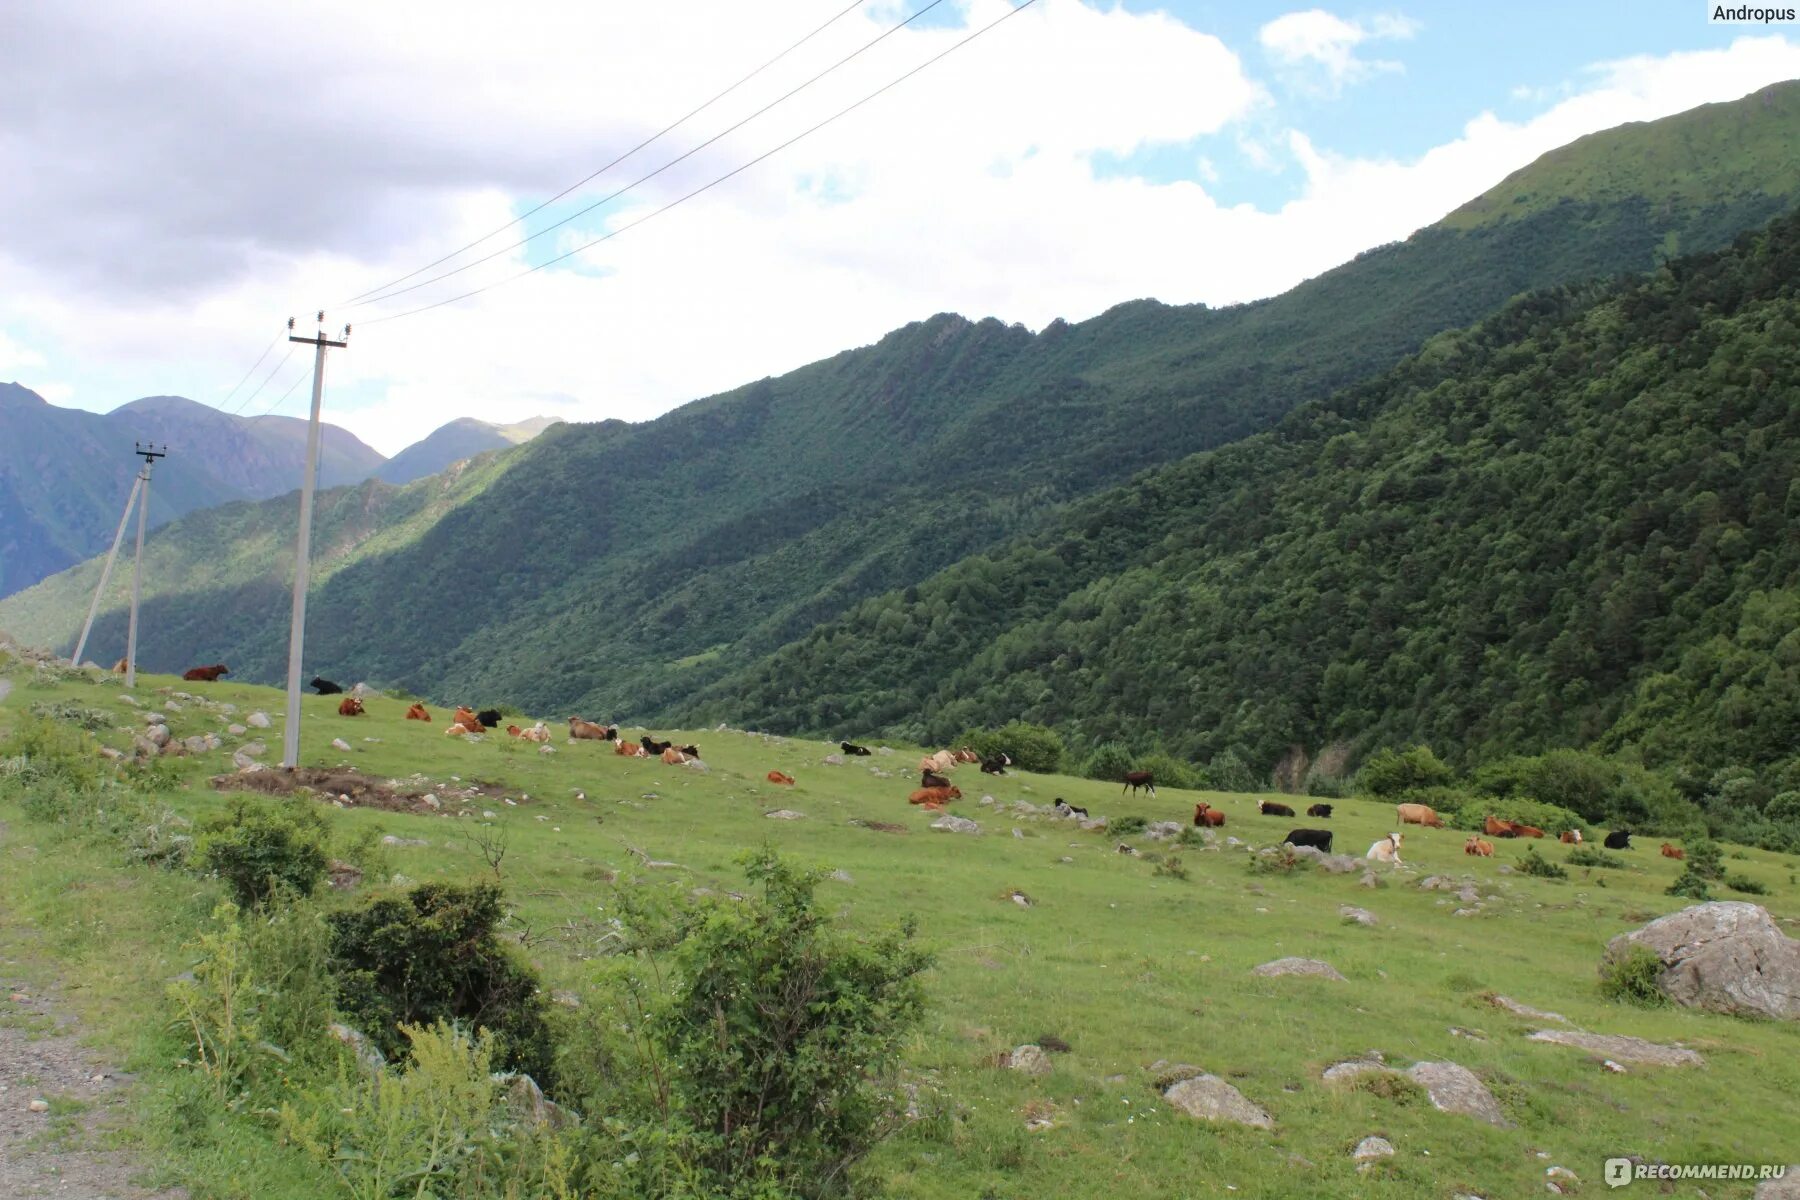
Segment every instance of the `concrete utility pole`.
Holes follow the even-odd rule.
[[[294,319],[289,320],[290,342],[315,345],[316,351],[305,470],[302,483],[295,573],[293,591],[287,683],[287,707],[284,740],[283,766],[291,770],[298,765],[301,714],[300,707],[304,631],[310,560],[310,532],[321,435],[320,422],[325,355],[328,347],[344,348],[347,344],[351,326],[345,325],[342,341],[329,340],[323,332],[324,311],[317,314],[320,331],[314,338],[293,335]]]
[[[167,453],[166,445],[159,451],[149,444],[140,445],[134,442],[134,452],[145,460],[138,478],[138,517],[132,595],[129,618],[126,657],[127,668],[125,685],[128,690],[135,688],[137,635],[142,576],[142,557],[150,495],[151,468],[155,459],[165,457]]]
[[[74,649],[72,662],[78,669],[81,665],[86,645],[103,595],[107,586],[133,505],[137,501],[143,482],[143,473],[141,470],[134,478],[116,531],[80,635]]]

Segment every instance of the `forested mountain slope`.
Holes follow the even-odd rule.
[[[929,742],[1017,718],[1057,726],[1090,743],[1114,739],[1203,761],[1228,749],[1264,771],[1290,747],[1424,743],[1469,761],[1556,746],[1636,747],[1648,763],[1793,769],[1800,729],[1800,213],[1721,252],[1677,261],[1638,283],[1565,287],[1528,295],[1469,331],[1444,334],[1384,376],[1297,411],[1269,433],[1172,465],[1074,507],[1045,532],[858,607],[674,710],[685,717],[862,736],[894,731]]]
[[[1424,230],[1267,301],[1223,310],[1135,301],[1079,324],[1054,323],[1042,332],[946,315],[903,328],[872,345],[684,407],[645,425],[562,426],[503,456],[482,494],[379,540],[381,552],[359,552],[314,592],[307,669],[405,685],[420,691],[622,716],[669,709],[855,604],[1040,528],[1070,502],[1124,482],[1138,471],[1265,430],[1296,407],[1381,372],[1436,333],[1474,321],[1526,289],[1653,267],[1670,245],[1716,245],[1800,201],[1800,168],[1770,162],[1761,187],[1699,202],[1668,194],[1661,159],[1633,153],[1632,144],[1665,141],[1660,122],[1587,139],[1611,182],[1603,199],[1545,197],[1525,214]],[[162,668],[223,659],[252,679],[273,679],[285,657],[286,607],[266,600],[286,586],[281,555],[229,564],[230,586],[213,585],[232,549],[178,524],[163,533],[174,587],[143,632],[144,661]],[[78,573],[0,605],[0,626],[44,643],[72,644],[82,599]],[[1702,113],[1750,128],[1790,121],[1798,92],[1791,86]],[[293,500],[284,498],[242,518],[242,543],[259,548],[291,538]],[[1686,170],[1745,175],[1733,154],[1763,155],[1767,137],[1743,137]]]

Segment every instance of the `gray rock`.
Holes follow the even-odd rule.
[[[1047,1052],[1035,1044],[1025,1044],[1016,1048],[1008,1054],[1006,1066],[1010,1069],[1034,1077],[1048,1075],[1052,1070],[1053,1065]]]
[[[764,813],[766,819],[789,821],[804,819],[805,814],[793,810],[779,809]]]
[[[1323,1082],[1334,1085],[1351,1082],[1364,1075],[1372,1073],[1395,1073],[1392,1068],[1381,1062],[1365,1059],[1341,1062],[1326,1069],[1321,1076]]]
[[[350,1026],[340,1023],[333,1023],[328,1026],[328,1035],[353,1049],[360,1065],[372,1073],[379,1073],[386,1067],[386,1061],[380,1050],[373,1045],[365,1035]]]
[[[548,1099],[530,1075],[523,1073],[504,1073],[491,1076],[492,1081],[506,1085],[506,1102],[510,1109],[528,1124],[561,1128],[577,1123],[574,1114]]]
[[[1329,873],[1338,874],[1350,873],[1357,870],[1360,865],[1360,860],[1352,856],[1343,854],[1320,855],[1317,864],[1319,868]]]
[[[1404,1074],[1425,1089],[1434,1107],[1441,1111],[1470,1116],[1496,1126],[1505,1127],[1509,1124],[1497,1100],[1475,1074],[1462,1066],[1447,1062],[1418,1062]]]
[[[1359,885],[1363,887],[1373,889],[1381,886],[1381,879],[1370,869],[1365,869],[1359,880]]]
[[[146,725],[159,724],[167,724],[167,718],[161,713],[153,711],[147,711],[142,714],[142,718]]]
[[[251,757],[260,757],[268,752],[266,745],[261,739],[246,742],[240,747],[238,752]]]
[[[1503,995],[1496,994],[1491,999],[1492,1004],[1518,1016],[1537,1021],[1553,1021],[1558,1023],[1567,1024],[1567,1018],[1559,1014],[1527,1005]]]
[[[843,765],[845,761],[844,755],[837,753],[833,753],[825,756],[822,761],[826,765]]]
[[[1468,884],[1459,889],[1456,894],[1458,899],[1463,903],[1471,905],[1479,902],[1480,896],[1478,889],[1472,884]]]
[[[1218,1077],[1208,1073],[1174,1083],[1164,1093],[1164,1098],[1171,1106],[1196,1119],[1214,1121],[1227,1121],[1263,1129],[1273,1128],[1274,1122],[1267,1112],[1247,1099],[1234,1087]]]
[[[1767,911],[1758,905],[1735,900],[1699,904],[1655,920],[1641,929],[1615,937],[1607,944],[1607,959],[1626,952],[1630,945],[1643,945],[1653,951],[1664,965],[1656,984],[1675,1004],[1724,1013],[1800,1020],[1800,942],[1783,934]]]
[[[248,731],[246,727],[240,724],[234,723],[227,726],[227,732],[233,736],[244,736]]]
[[[1427,890],[1456,891],[1460,885],[1448,876],[1433,875],[1420,880],[1416,886],[1421,890]]]
[[[1361,1140],[1352,1152],[1352,1159],[1359,1163],[1368,1163],[1383,1158],[1392,1157],[1397,1153],[1391,1143],[1379,1136],[1369,1136]]]
[[[160,723],[153,723],[147,727],[143,736],[151,745],[159,749],[170,744],[172,737],[171,733],[167,725]]]
[[[1344,977],[1334,968],[1323,961],[1290,956],[1262,964],[1252,969],[1251,974],[1262,977],[1272,977],[1296,975],[1321,977],[1329,980],[1344,981]]]
[[[426,839],[401,837],[392,834],[381,837],[380,842],[383,846],[395,848],[425,847],[431,843]]]
[[[1377,925],[1378,921],[1374,914],[1365,909],[1348,905],[1340,905],[1339,910],[1340,917],[1358,924],[1371,927]]]
[[[1160,840],[1178,837],[1184,828],[1179,822],[1171,821],[1160,821],[1149,824],[1146,829],[1147,834],[1151,839]]]
[[[1785,1172],[1781,1179],[1763,1181],[1758,1184],[1753,1196],[1753,1200],[1800,1200],[1800,1164],[1785,1166]]]
[[[266,713],[258,711],[250,714],[246,717],[246,722],[250,727],[259,728],[269,728],[271,724],[271,719]]]
[[[334,738],[330,744],[333,748],[342,752],[350,752],[351,746],[341,738]]]
[[[930,828],[941,831],[969,834],[975,834],[979,832],[979,826],[976,821],[946,813],[932,822]]]
[[[1539,1030],[1528,1035],[1529,1040],[1581,1049],[1622,1061],[1675,1067],[1704,1065],[1704,1059],[1699,1053],[1682,1047],[1665,1045],[1630,1036],[1597,1034],[1574,1030]]]

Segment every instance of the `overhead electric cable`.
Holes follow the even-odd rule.
[[[344,301],[343,305],[353,305],[439,266],[528,219],[652,144],[730,94],[808,42],[869,0],[854,1],[813,30],[724,89],[588,175],[512,220],[450,253],[407,274]]]
[[[737,122],[639,178],[565,217],[530,234],[514,243],[424,280],[389,290],[377,289],[381,294],[371,295],[348,306],[353,308],[383,302],[441,281],[521,248],[533,241],[622,196],[689,158],[816,83],[942,4],[946,0],[930,0],[919,9],[859,48]]]
[[[280,341],[279,333],[261,353],[258,358],[247,370],[244,375],[225,397],[220,401],[218,406],[221,410],[243,386]],[[232,412],[240,411],[243,406],[242,401],[237,409]]]
[[[728,180],[831,124],[902,83],[1031,6],[1037,0],[1023,0],[1004,14],[893,80],[805,130],[726,173],[631,222],[553,258],[512,275],[463,293],[416,308],[364,320],[362,324],[379,324],[415,315],[458,302],[518,280],[573,257],[641,225]]]
[[[251,420],[259,420],[272,414],[274,410],[286,402],[300,382],[308,377],[309,371],[303,368],[295,377],[283,394],[263,411]]]
[[[292,357],[295,351],[291,346],[287,353],[276,365],[255,389],[250,392],[239,405],[236,412],[241,412],[244,407],[267,387],[269,383],[287,363]]]

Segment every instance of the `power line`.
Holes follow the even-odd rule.
[[[267,387],[269,383],[280,371],[292,357],[295,351],[291,346],[287,353],[276,365],[255,389],[251,391],[230,415],[241,413],[244,407]]]
[[[344,301],[342,305],[354,305],[443,264],[528,219],[652,144],[727,96],[808,42],[868,0],[854,0],[848,6],[792,44],[701,104],[580,180],[512,220],[452,252],[405,275]]]
[[[458,302],[518,280],[573,257],[641,225],[728,180],[840,119],[902,83],[1031,6],[1037,0],[1024,0],[1004,14],[900,76],[791,138],[726,173],[629,223],[553,258],[512,275],[460,294],[412,309],[364,320],[363,324],[377,324],[405,318]]]
[[[263,411],[250,420],[259,420],[270,415],[274,410],[282,405],[292,394],[301,381],[306,378],[307,373],[304,369],[295,376],[284,393]],[[290,349],[289,358],[293,353]]]
[[[942,4],[945,0],[930,0],[915,12],[862,46],[739,121],[621,188],[512,244],[427,279],[391,290],[377,289],[381,293],[359,301],[349,307],[383,302],[443,280],[521,248],[533,241],[626,194],[730,134],[824,78]]]
[[[221,410],[243,386],[280,341],[279,333],[268,345],[228,394],[218,403]],[[242,404],[238,407],[241,411]]]

